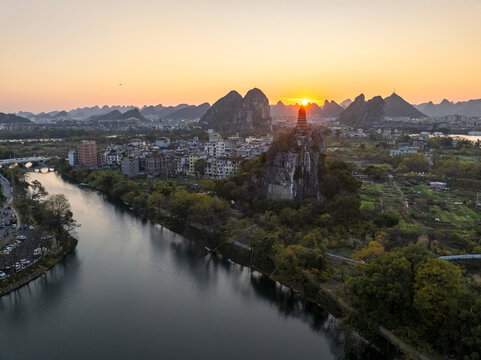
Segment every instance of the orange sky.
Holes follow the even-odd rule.
[[[481,97],[481,0],[425,0],[387,1],[331,0],[293,1],[271,0],[216,1],[188,0],[170,1],[148,0],[1,0],[0,7],[0,112],[59,110],[98,104],[166,104],[213,102],[234,88],[244,95],[251,87],[258,87],[264,91],[272,103],[283,98],[333,99],[339,102],[363,92],[368,98],[377,95],[387,96],[395,91],[413,104],[431,100],[438,102],[445,98],[455,101]]]

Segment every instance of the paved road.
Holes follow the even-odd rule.
[[[14,230],[11,225],[3,227],[1,224],[5,224],[11,220],[11,216],[14,215],[17,219],[17,227],[21,226],[20,219],[16,211],[10,206],[13,199],[12,187],[11,187],[9,182],[4,176],[0,174],[0,182],[4,196],[6,197],[6,201],[2,205],[0,209],[0,236],[0,240],[4,239],[16,231]]]

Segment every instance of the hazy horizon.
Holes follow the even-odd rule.
[[[168,104],[160,102],[156,103],[139,105],[126,103],[127,104],[103,104],[99,103],[90,105],[82,105],[72,108],[64,108],[58,107],[44,110],[34,111],[22,109],[8,112],[4,111],[0,108],[0,113],[8,113],[31,112],[35,114],[44,112],[47,113],[55,111],[70,111],[82,108],[91,108],[97,106],[101,108],[105,106],[112,107],[134,107],[141,109],[146,106],[154,106],[161,105],[165,107],[173,106],[174,107],[183,104],[199,106],[200,105],[207,102],[212,106],[218,99],[212,102],[206,101],[198,103],[192,104],[185,102],[183,102]],[[271,106],[275,105],[281,100],[285,105],[300,105],[302,99],[292,99],[280,98],[274,102],[269,98],[269,102]],[[354,101],[355,97],[361,94],[360,92],[358,95],[340,100],[331,99],[327,98],[323,100],[317,100],[312,102],[320,106],[324,104],[324,100],[334,101],[339,104],[346,100]],[[453,102],[460,102],[472,100],[481,100],[481,96],[480,98],[464,99]],[[384,98],[392,94],[386,95],[378,94]],[[413,105],[418,105],[422,103],[415,103],[409,102]],[[432,102],[436,105],[442,101],[438,102]],[[397,94],[405,99],[402,94]],[[371,97],[366,97],[367,101]],[[452,101],[450,98],[446,100]],[[242,96],[246,95],[241,93]],[[427,102],[432,100],[428,100]]]
[[[480,0],[447,1],[424,0],[399,2],[347,0],[340,2],[306,0],[301,3],[268,0],[262,1],[197,1],[169,2],[149,0],[113,0],[76,2],[61,0],[4,0],[0,6],[0,20],[5,30],[0,35],[2,50],[0,61],[0,112],[65,110],[98,104],[142,105],[146,104],[213,103],[233,88],[243,95],[251,88],[258,87],[267,95],[271,103],[288,98],[342,101],[364,93],[368,99],[376,95],[388,96],[394,91],[413,105],[429,101],[437,103],[446,98],[454,102],[481,98],[481,47],[477,46],[481,32],[481,4]]]

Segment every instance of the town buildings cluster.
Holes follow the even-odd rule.
[[[78,144],[76,149],[70,150],[68,156],[69,164],[73,166],[112,168],[120,168],[123,174],[130,176],[138,176],[142,175],[171,177],[184,176],[201,176],[206,175],[213,179],[220,179],[229,177],[238,171],[242,159],[252,159],[267,151],[272,141],[270,136],[258,138],[254,137],[241,138],[237,135],[224,139],[220,134],[208,129],[208,141],[201,141],[197,136],[187,140],[173,140],[167,136],[157,139],[155,143],[149,144],[139,139],[135,139],[127,144],[108,146],[98,152],[95,141],[85,140]]]

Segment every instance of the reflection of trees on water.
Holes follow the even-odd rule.
[[[202,291],[213,291],[225,277],[231,284],[233,289],[246,300],[253,297],[260,298],[275,306],[282,317],[298,319],[307,324],[315,332],[327,340],[332,353],[336,359],[378,359],[385,358],[370,348],[354,333],[340,324],[332,315],[315,305],[299,300],[291,290],[250,269],[237,265],[233,266],[220,256],[205,255],[205,252],[200,245],[179,235],[164,233],[163,237],[170,239],[171,243],[172,257],[175,261],[178,271],[189,273],[197,287]],[[154,236],[159,238],[159,232]],[[223,272],[227,276],[220,276]]]
[[[76,280],[80,266],[80,262],[75,252],[66,257],[49,270],[44,274],[20,288],[0,298],[0,311],[2,311],[2,317],[10,317],[14,319],[25,315],[25,308],[23,307],[33,305],[25,303],[35,299],[35,307],[39,309],[47,307],[53,307],[64,300],[65,294],[65,288],[76,282]],[[3,310],[9,310],[4,314]]]
[[[268,302],[277,306],[279,312],[282,316],[296,318],[308,324],[313,331],[321,335],[328,341],[332,354],[338,359],[383,359],[384,357],[366,344],[356,333],[342,325],[330,314],[326,311],[313,304],[298,299],[296,295],[288,288],[279,284],[263,275],[252,271],[250,282],[257,295]]]
[[[211,292],[222,287],[223,283],[229,282],[231,288],[236,291],[240,298],[246,301],[253,298],[261,298],[276,308],[282,317],[298,319],[309,325],[312,330],[327,340],[332,353],[336,359],[377,359],[381,357],[373,352],[366,351],[361,342],[357,340],[356,336],[337,324],[334,318],[325,311],[301,301],[287,288],[247,268],[242,268],[237,265],[233,266],[220,256],[205,255],[205,251],[201,244],[174,233],[165,228],[154,225],[133,215],[131,211],[122,203],[96,191],[86,188],[81,190],[77,188],[78,192],[77,196],[85,196],[85,191],[95,193],[108,204],[109,211],[113,211],[123,224],[135,219],[140,228],[141,223],[149,227],[145,234],[150,238],[153,253],[162,253],[166,255],[166,260],[171,260],[176,271],[186,273],[193,281],[194,286],[201,292]],[[20,302],[25,292],[39,292],[40,296],[34,297],[41,302],[56,303],[63,298],[64,288],[67,283],[74,282],[72,277],[76,275],[80,263],[78,258],[74,255],[68,257],[44,276],[31,283],[25,290],[17,291],[7,300],[13,302]],[[0,300],[0,312],[5,305]]]

